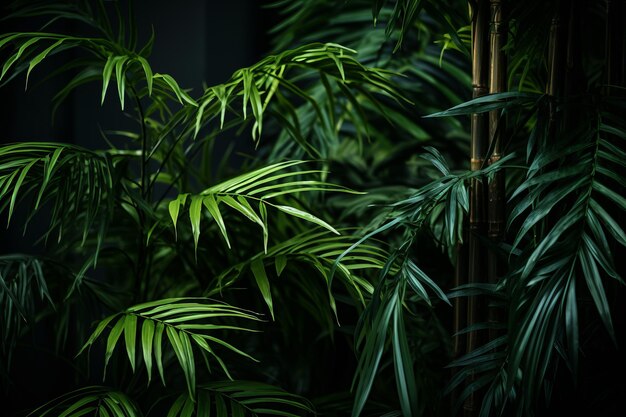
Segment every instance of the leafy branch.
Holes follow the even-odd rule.
[[[213,348],[220,346],[249,359],[254,359],[222,338],[213,335],[215,331],[226,330],[255,331],[253,329],[223,324],[219,324],[219,320],[227,317],[239,319],[259,321],[258,316],[246,310],[223,303],[208,303],[206,298],[174,298],[149,302],[130,307],[123,312],[112,315],[100,321],[92,334],[79,353],[94,343],[103,333],[108,326],[112,325],[106,342],[105,363],[106,368],[123,333],[127,356],[134,372],[137,360],[136,348],[138,343],[148,376],[148,383],[151,379],[153,359],[164,386],[165,384],[163,360],[164,355],[163,346],[164,332],[185,376],[190,397],[195,398],[196,388],[196,369],[193,346],[199,350],[208,362],[208,355],[217,361],[225,374],[232,379],[226,365]]]

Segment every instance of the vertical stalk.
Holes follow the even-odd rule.
[[[146,245],[148,226],[143,209],[138,208],[139,224],[137,248],[138,248],[136,270],[133,296],[136,301],[145,298],[146,292],[149,287],[147,280],[150,275],[151,254]],[[141,147],[140,170],[140,195],[142,200],[149,200],[151,197],[151,184],[149,180],[148,164],[149,164],[148,152],[149,146],[144,111],[138,94],[133,86],[130,87],[131,91],[135,100],[141,127]]]
[[[487,32],[489,28],[489,0],[478,0],[472,14],[472,74],[473,94],[474,98],[486,95],[488,91],[488,67],[489,49]],[[479,282],[484,275],[483,251],[478,236],[484,234],[485,224],[485,193],[484,184],[481,179],[473,179],[470,186],[469,232],[468,241],[468,268],[467,283]],[[488,143],[488,120],[485,114],[473,114],[471,118],[471,145],[470,170],[478,170],[482,167]],[[460,328],[472,325],[482,320],[478,301],[475,296],[467,297],[466,306],[466,319]],[[467,333],[465,343],[465,352],[471,352],[479,346],[478,335],[473,331]],[[464,404],[464,413],[471,416],[476,413],[476,399],[474,393],[467,398]],[[470,377],[470,383],[474,379]]]
[[[506,57],[503,50],[506,40],[506,23],[503,17],[502,0],[491,0],[490,60],[489,71],[489,94],[498,93],[506,91]],[[490,183],[488,189],[488,217],[487,234],[493,243],[497,244],[503,241],[505,232],[505,175],[503,171],[498,171]],[[489,115],[489,134],[491,154],[489,158],[489,164],[495,163],[502,158],[501,137],[505,129],[504,120],[500,116],[499,111],[492,111]],[[487,256],[487,274],[489,283],[497,283],[499,269],[497,253],[493,250],[489,250]],[[497,322],[501,321],[501,312],[495,306],[490,306],[488,312],[488,321]],[[490,330],[490,340],[498,336],[495,331]]]

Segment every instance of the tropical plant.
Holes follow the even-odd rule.
[[[326,1],[283,0],[268,5],[280,19],[272,31],[273,49],[265,58],[197,94],[150,65],[154,35],[143,45],[133,18],[133,1],[18,2],[7,18],[26,25],[32,18],[40,27],[0,35],[3,67],[0,82],[33,81],[43,64],[62,62],[52,74],[71,77],[52,100],[54,112],[84,84],[98,83],[100,102],[110,101],[114,89],[121,109],[134,122],[133,127],[106,127],[97,150],[61,142],[20,142],[0,146],[0,208],[11,228],[45,225],[31,252],[0,255],[0,285],[2,350],[1,377],[9,412],[35,415],[166,416],[447,415],[539,415],[572,409],[621,414],[620,383],[610,386],[589,381],[623,374],[623,266],[617,262],[626,245],[623,228],[626,151],[623,3],[462,0]],[[22,352],[48,351],[71,372],[60,392],[40,402],[12,402],[20,378],[37,385],[37,372],[23,365],[36,355]],[[250,136],[257,150],[244,164],[232,163],[214,147],[218,137],[233,129]],[[596,29],[581,36],[583,24]]]

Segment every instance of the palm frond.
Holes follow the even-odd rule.
[[[123,333],[127,354],[131,367],[135,372],[137,360],[137,350],[141,351],[149,382],[152,375],[152,364],[155,363],[163,384],[165,385],[163,340],[165,334],[184,374],[190,396],[195,399],[196,389],[196,362],[194,356],[194,348],[200,351],[205,358],[209,355],[218,362],[224,373],[231,379],[230,372],[214,348],[221,347],[249,359],[254,359],[222,338],[215,335],[216,331],[230,330],[255,331],[251,328],[220,324],[220,319],[230,317],[238,319],[259,321],[258,316],[252,312],[223,303],[213,302],[205,298],[175,298],[149,302],[130,307],[123,312],[107,317],[100,322],[80,352],[92,345],[105,331],[108,327],[112,326],[107,339],[105,357],[105,370]]]
[[[385,266],[391,273],[381,270],[381,278],[355,330],[355,347],[359,360],[353,379],[354,401],[352,409],[352,417],[359,416],[367,405],[370,395],[376,384],[376,378],[383,367],[385,355],[390,355],[392,360],[399,405],[403,415],[419,416],[423,414],[428,405],[427,393],[431,387],[419,383],[416,372],[416,368],[423,372],[426,367],[416,364],[421,348],[408,341],[415,338],[415,332],[429,336],[434,343],[435,337],[423,323],[411,323],[410,327],[407,322],[412,320],[406,317],[407,310],[412,311],[416,305],[424,302],[432,309],[430,297],[425,289],[426,285],[443,301],[450,305],[447,297],[434,281],[418,268],[410,258],[400,259],[396,252],[390,258]],[[417,298],[407,293],[407,286],[411,287]]]
[[[520,415],[531,411],[537,399],[552,377],[550,373],[561,359],[572,373],[577,377],[579,356],[585,351],[580,318],[583,300],[590,299],[610,338],[616,340],[607,287],[612,280],[624,285],[614,261],[615,245],[626,246],[626,235],[613,216],[626,210],[626,201],[620,196],[624,180],[614,173],[625,169],[623,146],[624,128],[603,107],[587,109],[587,122],[574,132],[562,131],[554,144],[540,143],[548,139],[539,122],[535,127],[536,140],[528,149],[529,168],[525,179],[513,192],[509,229],[517,231],[508,252],[513,255],[513,268],[499,285],[497,293],[506,293],[510,310],[508,334],[498,342],[498,346],[483,346],[454,363],[462,368],[455,382],[470,375],[483,375],[465,388],[465,395],[481,389],[487,389],[481,413],[487,416],[493,409],[502,414],[510,407],[515,407]],[[576,146],[565,145],[572,136],[578,138]],[[467,289],[460,291],[469,296]]]
[[[61,416],[80,416],[88,414],[101,416],[124,417],[139,417],[142,415],[133,400],[123,393],[106,387],[96,386],[89,386],[71,392],[58,397],[33,411],[28,416],[33,416],[42,417],[50,415]]]
[[[307,91],[298,80],[309,80],[313,77],[321,77],[326,89],[332,90],[332,84],[347,99],[353,109],[342,116],[355,121],[354,126],[360,134],[365,134],[357,121],[362,119],[362,106],[352,91],[352,87],[362,94],[362,99],[376,104],[376,94],[381,94],[396,100],[406,100],[390,79],[392,73],[386,70],[366,67],[354,58],[355,51],[337,44],[326,44],[316,43],[303,46],[264,58],[255,65],[236,71],[228,82],[207,89],[202,97],[198,100],[199,106],[196,117],[196,134],[208,120],[219,117],[220,127],[224,125],[226,111],[233,108],[233,102],[241,97],[241,113],[246,120],[250,109],[255,120],[252,130],[253,139],[258,140],[262,131],[264,115],[272,98],[282,104],[281,111],[271,113],[299,145],[316,157],[316,152],[307,144],[302,135],[301,118],[296,112],[292,103],[296,100],[301,100],[310,105],[316,121],[325,133],[331,137],[336,136],[336,117],[332,93],[328,98],[330,106],[320,102],[320,97]]]
[[[115,77],[120,105],[123,111],[129,86],[137,90],[134,94],[142,93],[136,82],[141,79],[145,84],[144,94],[150,96],[155,92],[161,99],[170,98],[182,104],[197,107],[197,103],[178,84],[170,75],[155,73],[147,59],[152,40],[139,52],[122,47],[116,40],[40,32],[19,32],[0,35],[0,50],[13,45],[14,49],[4,63],[0,75],[0,82],[9,74],[4,84],[21,73],[26,71],[26,87],[32,71],[48,57],[72,49],[80,49],[87,52],[88,59],[78,58],[61,67],[64,72],[75,67],[83,68],[77,75],[58,92],[54,99],[54,110],[77,87],[88,82],[102,80],[101,96],[101,102],[104,102],[111,79]]]
[[[290,216],[302,219],[323,227],[334,233],[338,233],[333,227],[323,220],[298,207],[279,203],[281,197],[295,195],[302,192],[323,191],[356,193],[346,188],[314,179],[300,179],[304,177],[315,178],[324,172],[319,170],[293,171],[287,169],[306,163],[306,161],[289,161],[275,164],[246,173],[206,189],[197,195],[182,194],[168,204],[168,209],[175,228],[181,209],[189,198],[189,216],[196,249],[200,234],[200,225],[203,205],[218,225],[221,233],[227,244],[230,247],[226,226],[219,205],[223,203],[238,212],[246,218],[261,227],[263,234],[264,248],[266,252],[269,238],[267,208],[274,208]],[[253,207],[258,206],[258,212]]]
[[[64,144],[39,142],[35,143],[17,143],[0,147],[0,155],[2,159],[0,166],[0,211],[7,211],[7,217],[10,222],[16,206],[21,202],[28,202],[33,205],[26,223],[45,205],[49,204],[51,211],[49,228],[45,234],[46,239],[57,228],[59,241],[63,233],[78,226],[84,242],[92,228],[97,228],[98,246],[102,241],[112,207],[114,195],[114,170],[111,160],[106,154],[87,150],[76,146]]]
[[[271,416],[300,417],[314,414],[311,404],[302,397],[287,392],[274,386],[258,382],[240,381],[219,381],[198,386],[197,400],[185,395],[179,396],[169,409],[168,417],[214,416],[218,417],[239,416],[244,417]]]
[[[17,341],[22,334],[23,330],[33,325],[37,314],[42,308],[37,305],[41,303],[54,308],[54,303],[47,284],[41,261],[34,257],[23,255],[5,255],[0,257],[0,302],[2,318],[2,324],[0,328],[0,334],[2,341],[1,349],[7,362],[1,365],[7,366],[11,361],[11,355]]]
[[[394,229],[403,228],[411,235],[404,239],[402,250],[406,251],[410,246],[418,231],[424,226],[429,226],[441,246],[449,248],[454,247],[457,241],[462,239],[463,218],[469,207],[467,184],[472,178],[487,176],[500,169],[513,157],[510,155],[482,170],[456,173],[451,172],[446,161],[438,151],[433,148],[427,147],[427,152],[420,156],[431,162],[440,172],[443,176],[412,193],[408,198],[390,205],[386,222],[363,237],[339,256],[336,262],[340,262],[342,258],[361,243],[377,235]]]
[[[272,299],[269,276],[279,278],[288,266],[293,266],[292,271],[296,271],[304,265],[310,265],[324,280],[327,291],[322,298],[327,298],[330,306],[336,315],[336,304],[331,287],[330,273],[336,257],[354,243],[355,238],[348,235],[334,236],[327,231],[319,231],[315,230],[305,232],[268,248],[267,252],[261,252],[243,262],[234,265],[220,274],[215,281],[215,287],[209,290],[209,295],[220,293],[225,289],[235,284],[247,271],[251,272],[273,317]],[[388,254],[385,250],[372,244],[363,244],[354,249],[337,267],[339,278],[350,292],[364,305],[366,297],[373,292],[373,287],[370,283],[362,274],[367,270],[379,270],[384,267]],[[302,289],[305,293],[310,291],[310,287],[304,285]]]

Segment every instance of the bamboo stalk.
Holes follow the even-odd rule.
[[[498,93],[506,91],[506,57],[503,50],[506,40],[506,24],[503,13],[501,0],[491,0],[490,60],[489,73],[489,94]],[[498,171],[488,185],[488,202],[487,209],[488,217],[487,232],[488,236],[495,245],[504,240],[505,232],[505,175],[503,171]],[[489,115],[489,137],[492,153],[489,158],[489,164],[495,163],[502,158],[501,137],[505,129],[504,120],[500,118],[500,111],[492,111]],[[487,256],[487,274],[489,283],[496,284],[499,274],[499,264],[497,254],[494,250],[489,250]],[[488,322],[502,322],[502,313],[497,307],[490,305],[488,311]],[[490,330],[489,335],[490,341],[498,336],[497,332]]]
[[[474,99],[488,94],[489,58],[488,30],[489,26],[489,0],[478,0],[476,8],[473,12],[472,27],[472,73],[473,95]],[[483,251],[478,236],[484,234],[485,226],[485,191],[482,179],[474,179],[470,184],[469,232],[468,239],[468,270],[467,283],[479,282],[485,275],[483,257]],[[470,170],[478,170],[482,167],[488,143],[488,119],[485,114],[473,114],[471,120],[471,147]],[[476,297],[472,296],[467,298],[465,326],[470,326],[481,321],[480,305]],[[469,416],[475,416],[480,400],[472,393],[464,403],[464,415]],[[465,344],[465,352],[471,352],[479,346],[478,333],[473,331],[467,333]],[[473,381],[472,376],[469,383]]]

